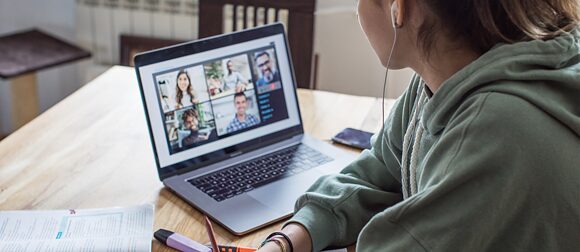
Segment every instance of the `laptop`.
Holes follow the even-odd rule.
[[[296,91],[295,77],[283,25],[278,23],[248,30],[199,40],[135,55],[135,65],[159,176],[163,184],[186,201],[237,235],[244,234],[292,215],[295,202],[320,176],[338,172],[354,159],[354,154],[337,148],[328,143],[310,137],[304,133]]]

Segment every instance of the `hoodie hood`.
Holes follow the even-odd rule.
[[[572,31],[561,35],[551,40],[544,41],[538,40],[509,44],[499,44],[492,49],[445,81],[425,106],[423,115],[424,129],[432,134],[439,134],[445,127],[464,100],[478,93],[491,92],[505,93],[519,97],[538,107],[580,136],[580,26]]]

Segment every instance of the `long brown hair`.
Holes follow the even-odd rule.
[[[436,43],[435,34],[440,31],[447,32],[450,37],[461,39],[477,51],[483,53],[489,50],[498,43],[513,43],[532,40],[546,40],[554,38],[564,32],[569,32],[580,23],[580,5],[577,0],[425,0],[421,2],[426,11],[433,13],[437,20],[427,20],[419,29],[419,45],[426,53]]]
[[[178,84],[179,76],[185,74],[188,80],[188,84],[189,83],[186,91],[190,97],[190,102],[193,104],[194,97],[192,83],[191,84],[191,79],[188,73],[184,70],[180,70],[177,75],[176,80],[176,103],[182,106],[184,105],[180,103],[183,97],[183,91],[180,89]]]

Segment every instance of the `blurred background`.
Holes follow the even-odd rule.
[[[179,41],[192,40],[198,38],[199,10],[198,0],[1,0],[0,5],[0,36],[22,31],[35,27],[65,41],[72,43],[90,52],[93,57],[43,70],[37,72],[38,112],[43,112],[90,81],[113,65],[121,64],[122,59],[120,38],[121,34]],[[313,49],[316,59],[314,66],[316,73],[313,80],[315,89],[365,96],[380,96],[385,70],[378,61],[360,28],[357,20],[355,0],[317,0],[314,15],[314,36]],[[15,130],[11,121],[12,105],[11,89],[10,80],[0,78],[0,138]],[[388,98],[397,98],[409,83],[412,73],[409,69],[390,72],[386,94]],[[224,8],[224,16],[232,16],[235,10],[231,6]],[[280,20],[284,23],[284,13],[280,12]],[[233,30],[224,28],[225,32]]]

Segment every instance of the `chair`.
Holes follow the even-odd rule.
[[[147,51],[164,47],[177,44],[184,42],[185,41],[178,40],[155,38],[130,35],[124,34],[120,34],[120,65],[127,66],[134,66],[134,61],[133,59],[136,54]]]
[[[249,28],[249,24],[258,24],[258,9],[265,9],[264,16],[268,17],[274,10],[274,22],[280,21],[280,14],[283,10],[288,13],[288,20],[287,25],[288,39],[295,71],[298,87],[312,89],[314,88],[313,65],[314,23],[314,13],[316,4],[316,0],[199,0],[199,34],[200,38],[216,35],[224,32],[224,7],[227,5],[233,5],[233,10],[232,31],[237,31],[241,26],[244,29]],[[243,24],[238,24],[239,20],[243,20]],[[243,12],[237,11],[243,8]]]

